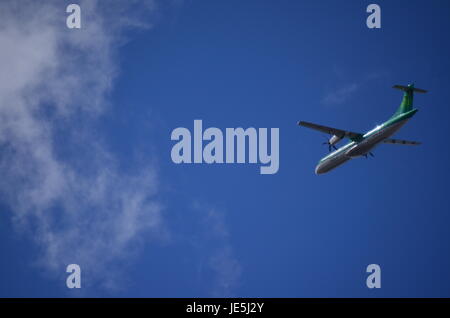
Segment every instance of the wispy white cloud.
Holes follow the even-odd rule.
[[[99,139],[99,133],[93,129],[96,117],[108,110],[108,95],[118,70],[115,58],[116,50],[123,40],[122,31],[131,26],[150,27],[137,18],[133,21],[133,12],[128,11],[135,1],[122,1],[100,8],[96,0],[78,1],[82,9],[82,30],[68,30],[65,25],[65,5],[63,1],[11,1],[0,2],[0,176],[0,197],[12,210],[15,225],[21,232],[29,234],[38,244],[41,250],[40,264],[46,269],[63,274],[67,264],[78,263],[86,273],[91,273],[101,280],[104,285],[112,285],[105,268],[113,261],[130,256],[146,233],[161,234],[165,232],[161,205],[156,198],[158,191],[158,178],[156,168],[150,164],[138,167],[136,174],[125,173],[118,168],[117,159]],[[149,0],[147,10],[154,10],[156,4]],[[61,148],[69,150],[70,156],[61,156]]]
[[[100,132],[96,130],[97,118],[110,110],[108,95],[120,71],[115,58],[119,46],[124,42],[123,31],[129,27],[149,28],[152,24],[129,11],[133,4],[143,5],[143,1],[113,1],[100,8],[98,2],[93,0],[80,1],[82,12],[82,30],[70,30],[65,27],[65,7],[61,1],[11,1],[0,3],[0,120],[0,200],[9,206],[16,228],[36,242],[40,257],[35,262],[52,275],[64,281],[66,264],[75,263],[80,265],[83,273],[82,286],[100,285],[112,290],[122,286],[116,267],[129,262],[129,258],[136,255],[140,246],[150,238],[166,239],[169,234],[162,206],[157,198],[160,188],[157,168],[152,163],[135,166],[134,173],[125,173],[119,166],[118,158],[102,141]],[[214,296],[233,296],[241,278],[242,269],[233,249],[224,213],[217,209],[202,205],[196,205],[195,222],[200,224],[200,244],[193,247],[202,251],[203,258],[196,260],[204,270],[201,275],[208,278],[209,293]],[[144,8],[151,11],[157,10],[157,3],[149,0]],[[188,239],[195,240],[190,233]]]
[[[215,251],[211,256],[209,260],[209,264],[216,274],[214,284],[212,287],[212,295],[215,297],[230,297],[235,296],[235,289],[239,286],[239,282],[242,272],[242,266],[234,254],[232,247],[228,243]]]
[[[325,104],[340,104],[347,100],[349,97],[359,89],[360,85],[359,85],[355,83],[351,83],[343,86],[334,91],[328,92],[330,93],[326,94],[322,101]]]
[[[207,277],[206,272],[212,272],[209,288],[210,295],[217,297],[231,297],[235,296],[235,290],[239,287],[239,283],[242,273],[242,265],[236,256],[233,248],[227,223],[225,219],[225,214],[222,210],[203,204],[197,202],[194,207],[198,213],[198,217],[202,226],[201,232],[195,247],[201,251],[204,259],[200,261],[200,276]]]
[[[386,76],[388,72],[380,71],[375,71],[367,73],[364,77],[351,81],[346,81],[345,78],[344,73],[341,68],[334,67],[334,72],[336,77],[339,81],[339,83],[334,89],[330,90],[326,93],[322,99],[322,103],[326,105],[336,105],[341,104],[349,100],[369,82]]]

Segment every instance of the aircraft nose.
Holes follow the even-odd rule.
[[[317,175],[324,173],[324,169],[323,165],[319,164],[318,164],[315,169],[316,176]]]

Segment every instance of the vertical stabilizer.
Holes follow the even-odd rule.
[[[399,107],[396,112],[393,116],[394,117],[412,110],[413,106],[413,98],[414,92],[421,93],[426,93],[427,91],[422,89],[416,88],[415,89],[414,84],[409,84],[408,86],[396,85],[393,86],[393,88],[402,90],[404,93],[402,101]]]

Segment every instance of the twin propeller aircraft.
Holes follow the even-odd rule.
[[[303,121],[298,122],[299,125],[332,135],[327,143],[330,153],[320,160],[315,170],[316,174],[323,174],[341,165],[351,159],[363,156],[367,158],[368,155],[373,156],[371,150],[381,143],[409,145],[419,145],[419,142],[394,139],[389,138],[399,130],[419,109],[413,109],[413,98],[414,92],[421,93],[426,93],[426,90],[415,88],[413,84],[407,86],[395,85],[392,87],[404,91],[403,99],[399,107],[392,117],[387,121],[364,134],[347,131],[333,128]],[[348,138],[350,142],[338,149],[335,145],[344,138]],[[332,148],[335,150],[331,153]]]

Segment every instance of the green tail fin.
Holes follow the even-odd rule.
[[[413,106],[413,98],[414,92],[421,93],[426,93],[427,91],[422,89],[416,88],[415,89],[414,84],[409,84],[408,86],[394,85],[393,88],[403,90],[404,92],[403,98],[401,103],[399,107],[393,116],[394,117],[412,110]]]

